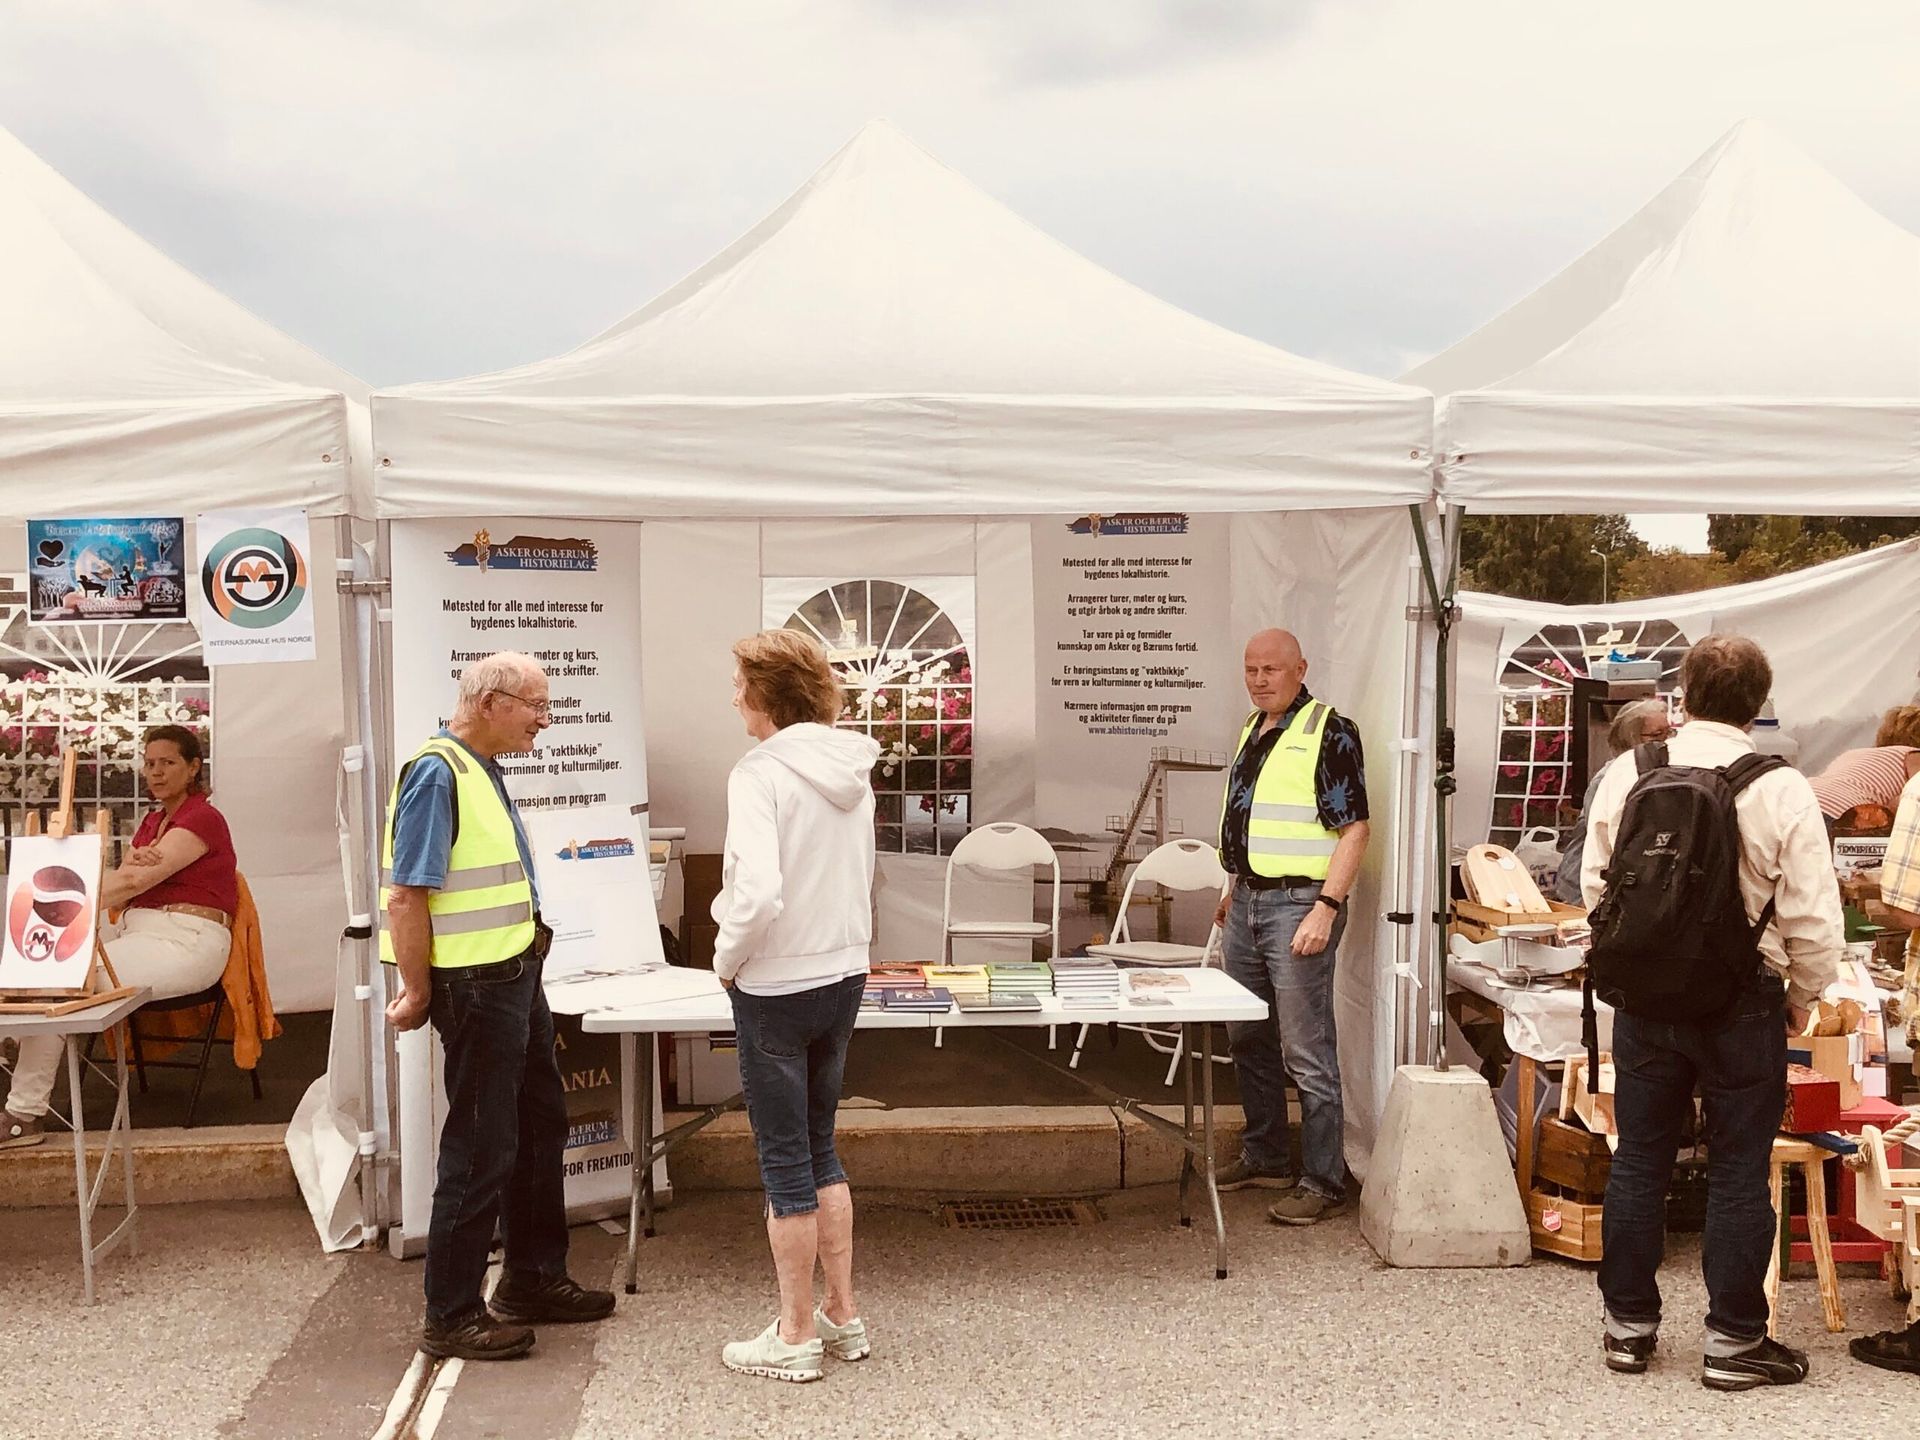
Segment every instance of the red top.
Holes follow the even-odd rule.
[[[193,834],[207,846],[206,854],[130,901],[129,908],[159,908],[174,904],[190,904],[218,910],[233,918],[239,905],[235,854],[227,822],[206,797],[196,792],[185,797],[168,824],[164,809],[156,806],[145,815],[133,838],[135,847],[155,845],[165,829],[178,829]]]

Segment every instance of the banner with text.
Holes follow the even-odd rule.
[[[552,723],[531,755],[501,757],[510,790],[532,834],[548,835],[547,817],[580,811],[581,833],[560,824],[568,839],[597,840],[609,817],[629,816],[618,837],[646,855],[648,798],[640,673],[640,525],[632,523],[489,518],[460,521],[406,520],[391,525],[395,758],[401,760],[452,716],[459,675],[472,661],[502,650],[524,651],[540,661],[549,677]],[[577,1018],[556,1017],[561,1062],[575,1122],[569,1134],[567,1193],[569,1211],[606,1207],[628,1196],[632,1151],[619,1123],[619,1037],[581,1032]],[[657,930],[651,925],[599,929],[592,942],[604,946],[609,964],[660,958]],[[573,945],[569,964],[596,963]]]
[[[1238,645],[1230,627],[1229,520],[1225,517],[1142,513],[1037,520],[1033,532],[1036,683],[1037,817],[1056,842],[1078,840],[1097,866],[1112,858],[1113,847],[1130,835],[1134,855],[1145,849],[1163,809],[1169,829],[1202,836],[1212,833],[1223,777],[1211,767],[1230,746],[1241,693],[1236,684]],[[1161,760],[1168,787],[1155,794],[1155,760]]]

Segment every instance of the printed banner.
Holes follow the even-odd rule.
[[[1214,830],[1233,729],[1245,699],[1236,682],[1239,642],[1231,633],[1229,523],[1225,517],[1144,513],[1038,520],[1033,532],[1036,681],[1036,751],[1045,758],[1036,787],[1036,816],[1052,837],[1087,846],[1097,867],[1125,839],[1138,854],[1165,805],[1168,829],[1204,837]],[[1155,791],[1156,760],[1167,788]]]
[[[203,512],[196,522],[201,606],[198,621],[204,659],[209,666],[311,660],[316,655],[308,520],[301,509],[252,509]]]
[[[500,650],[523,651],[542,663],[549,678],[553,722],[532,754],[500,759],[532,844],[537,833],[544,848],[599,839],[632,842],[644,888],[648,798],[640,669],[640,527],[634,523],[521,520],[491,517],[464,521],[410,520],[391,524],[395,753],[402,759],[452,717],[460,673],[472,662]],[[570,1102],[567,1196],[570,1211],[603,1213],[628,1195],[632,1153],[621,1126],[619,1036],[585,1034],[575,1017],[558,1016],[556,1027]],[[612,966],[662,958],[656,922],[631,923],[642,910],[637,899],[628,908],[630,923],[615,927],[596,918],[577,922],[563,967]],[[535,858],[544,914],[550,880],[560,905],[576,887],[554,873],[561,862]],[[430,1168],[403,1176],[403,1186],[432,1183]]]
[[[91,973],[98,919],[97,900],[102,854],[101,835],[89,833],[66,837],[18,836],[11,840],[6,890],[4,939],[0,941],[0,994],[51,989],[84,989]]]
[[[28,520],[29,622],[42,625],[184,620],[188,614],[184,572],[184,519],[174,518],[115,519],[101,518]]]

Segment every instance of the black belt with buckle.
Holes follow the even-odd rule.
[[[1279,889],[1290,889],[1302,886],[1317,886],[1325,884],[1323,880],[1300,876],[1265,877],[1261,876],[1236,876],[1236,885],[1243,885],[1252,890],[1263,891]]]
[[[536,914],[534,940],[523,952],[506,960],[467,967],[435,969],[435,974],[450,979],[464,979],[483,984],[510,983],[525,974],[529,962],[537,964],[544,961],[550,951],[554,933]]]

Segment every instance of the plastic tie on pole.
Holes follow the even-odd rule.
[[[373,1131],[360,1131],[358,1137],[358,1152],[362,1157],[372,1158],[376,1153],[377,1137]]]
[[[356,1000],[362,1002],[370,1001],[374,995],[371,985],[365,984],[356,984],[353,993]]]
[[[356,744],[344,747],[341,754],[341,763],[343,771],[350,774],[358,774],[365,768],[365,748]]]
[[[335,562],[336,573],[344,575],[351,575],[355,569],[352,557],[336,557]]]
[[[376,615],[377,621],[382,624],[391,624],[393,617],[393,609],[389,606],[376,609]]]

